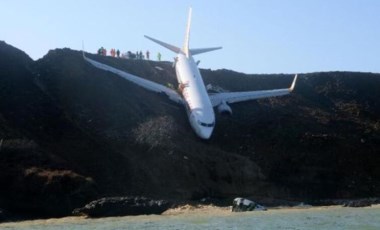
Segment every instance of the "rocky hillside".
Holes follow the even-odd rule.
[[[90,201],[104,196],[139,195],[162,199],[181,200],[196,200],[204,197],[219,198],[232,198],[236,196],[293,200],[306,200],[332,198],[350,198],[380,196],[380,74],[343,72],[301,74],[294,93],[289,96],[260,100],[232,105],[233,113],[231,117],[217,116],[217,125],[210,141],[202,141],[193,133],[188,123],[184,108],[172,103],[162,96],[149,92],[122,79],[115,75],[95,68],[83,60],[81,52],[65,49],[52,50],[40,60],[34,62],[23,52],[0,41],[0,186],[0,208],[25,217],[63,216]],[[266,89],[290,86],[293,75],[247,75],[227,70],[202,70],[204,81],[231,91]],[[176,85],[176,79],[170,63],[138,60],[128,60],[97,56],[88,54],[89,57],[159,83]]]

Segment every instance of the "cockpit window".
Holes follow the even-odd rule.
[[[202,125],[200,126],[209,127],[214,127],[215,123],[216,122],[209,123],[205,123],[198,120],[198,124]]]

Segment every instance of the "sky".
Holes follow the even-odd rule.
[[[161,52],[163,60],[172,61],[175,54],[143,37],[147,35],[174,45],[182,47],[184,39],[189,6],[193,9],[190,43],[190,48],[198,48],[222,46],[221,50],[195,56],[194,58],[201,61],[200,68],[211,69],[228,69],[245,73],[303,73],[325,71],[341,71],[380,72],[380,0],[206,0],[182,0],[168,1],[146,0],[60,0],[22,0],[0,0],[0,39],[24,51],[35,60],[41,58],[51,49],[68,47],[77,50],[81,50],[83,41],[87,52],[95,53],[101,45],[108,50],[112,48],[118,49],[122,52],[150,51],[152,59],[156,59],[157,53]]]

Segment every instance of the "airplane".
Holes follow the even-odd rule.
[[[293,91],[297,80],[296,74],[291,85],[289,88],[256,91],[234,92],[227,92],[208,94],[196,62],[194,61],[193,56],[199,54],[220,49],[223,47],[192,49],[189,48],[190,29],[192,9],[190,7],[188,18],[184,44],[182,48],[177,47],[158,40],[145,35],[146,38],[176,53],[177,55],[173,64],[175,68],[178,85],[178,91],[120,70],[115,68],[101,63],[86,57],[83,51],[84,59],[96,67],[114,73],[127,80],[148,90],[159,93],[164,93],[171,100],[182,105],[186,108],[187,115],[191,126],[195,133],[202,139],[210,139],[215,125],[215,120],[214,107],[219,113],[232,115],[232,110],[229,104],[262,98],[286,95]]]

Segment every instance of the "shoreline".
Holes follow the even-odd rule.
[[[255,213],[258,215],[270,215],[276,213],[305,212],[305,211],[309,212],[325,210],[341,210],[350,209],[354,210],[369,209],[380,209],[380,204],[375,204],[370,206],[357,208],[351,207],[344,207],[340,205],[320,206],[304,206],[288,207],[286,206],[272,207],[265,211],[235,212],[231,212],[231,206],[226,207],[222,207],[211,205],[184,205],[169,209],[160,215],[147,215],[127,216],[92,218],[84,216],[70,216],[58,218],[23,220],[0,223],[0,227],[17,227],[39,225],[49,225],[74,224],[80,222],[101,222],[105,220],[122,219],[126,219],[138,221],[146,221],[159,220],[163,218],[201,217],[206,216],[224,217],[228,216],[251,215]]]
[[[226,205],[226,202],[219,200],[208,200],[208,202],[196,201],[179,202],[171,201],[171,207],[167,209],[160,214],[123,215],[117,216],[100,216],[94,217],[84,214],[71,215],[59,217],[29,217],[14,216],[8,213],[8,218],[0,219],[0,225],[7,223],[15,223],[29,221],[42,221],[66,219],[82,219],[95,220],[105,218],[133,217],[146,216],[168,216],[191,215],[207,214],[218,215],[228,215],[232,213],[240,214],[243,212],[232,212],[232,205]],[[380,198],[364,198],[360,199],[331,199],[319,200],[308,203],[281,200],[277,200],[274,202],[264,203],[265,208],[267,208],[267,211],[246,211],[243,213],[260,212],[270,212],[280,210],[286,211],[297,210],[314,210],[340,208],[380,208]]]
[[[176,216],[180,215],[203,214],[231,214],[236,215],[248,213],[264,213],[268,212],[268,213],[276,211],[292,211],[317,210],[340,209],[350,208],[353,209],[369,208],[380,209],[380,204],[374,204],[369,206],[361,207],[347,207],[340,205],[335,205],[313,206],[309,205],[297,206],[282,206],[268,207],[266,211],[258,211],[236,212],[232,212],[232,206],[224,207],[216,206],[211,204],[209,205],[184,205],[169,209],[160,215],[163,216]]]

